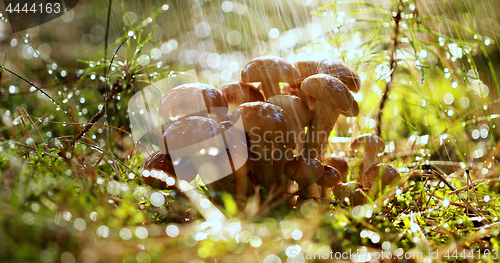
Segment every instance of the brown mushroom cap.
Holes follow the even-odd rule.
[[[194,150],[187,147],[196,144],[196,148],[202,148],[208,151],[210,147],[215,147],[219,152],[225,149],[219,149],[221,145],[225,147],[221,137],[219,141],[215,137],[225,131],[225,127],[215,120],[207,117],[197,116],[192,116],[179,119],[171,123],[166,127],[163,135],[164,139],[167,144],[167,148],[169,152],[176,150],[180,150],[175,153],[190,157],[193,153],[188,150]],[[187,151],[183,151],[184,147]],[[211,138],[215,139],[209,140]]]
[[[227,102],[221,92],[211,85],[199,83],[191,83],[178,86],[168,92],[163,97],[160,103],[159,109],[160,115],[175,119],[189,115],[200,116],[205,116],[214,115],[220,117],[226,116],[227,112]]]
[[[362,189],[358,188],[359,189],[355,189],[349,196],[349,200],[351,201],[351,205],[354,206],[364,205],[366,202],[366,197]]]
[[[346,160],[342,158],[338,157],[334,157],[328,156],[324,161],[325,164],[330,166],[336,169],[340,172],[341,175],[343,180],[346,178],[348,170],[348,164]]]
[[[351,94],[347,88],[340,80],[329,75],[323,74],[318,74],[307,77],[301,84],[301,89],[307,94],[313,97],[329,106],[333,109],[339,112],[343,113],[347,113],[351,111],[353,99]]]
[[[360,90],[361,84],[360,76],[345,64],[339,61],[334,60],[330,59],[325,59],[320,62],[320,67],[319,72],[323,73],[328,74],[339,79],[352,91],[356,93]]]
[[[175,188],[175,180],[176,177],[174,168],[169,155],[161,153],[159,150],[148,157],[144,166],[144,172],[141,177],[146,184],[154,188],[162,190],[173,189]],[[173,181],[171,179],[167,180],[170,177],[175,179]],[[167,182],[171,184],[166,184]]]
[[[253,59],[244,67],[241,74],[242,78],[242,81],[247,83],[252,82],[260,82],[265,81],[269,79],[274,82],[284,82],[293,83],[297,82],[298,78],[298,73],[296,68],[292,64],[287,62],[283,59],[279,57],[275,56],[262,56]]]
[[[264,101],[264,98],[262,94],[253,84],[241,82],[233,82],[226,85],[222,87],[221,91],[228,103],[229,107],[235,108],[241,104],[246,102],[259,101]]]
[[[293,95],[298,97],[303,101],[305,101],[311,110],[313,110],[315,106],[316,102],[316,99],[308,95],[300,89],[300,84],[295,86],[289,85],[291,84],[286,83],[283,87],[283,93]]]
[[[299,72],[300,78],[302,80],[312,75],[323,73],[337,78],[345,84],[349,90],[356,93],[360,90],[361,84],[359,75],[342,62],[330,59],[326,59],[322,60],[312,60],[298,61],[294,64]]]
[[[291,147],[295,142],[294,134],[290,131],[295,131],[294,124],[289,115],[281,108],[273,104],[265,102],[246,102],[237,107],[233,115],[234,119],[237,115],[241,116],[245,129],[245,131],[251,134],[257,134],[262,135],[264,140],[271,141],[280,140],[278,141],[285,144],[289,143]]]
[[[317,182],[319,178],[323,176],[325,168],[318,159],[314,158],[308,159],[302,156],[297,156],[291,160],[286,163],[284,167],[284,174],[290,179],[297,182],[301,187],[309,185]]]
[[[382,189],[388,186],[390,186],[398,182],[401,178],[400,174],[396,169],[389,165],[384,163],[381,163],[370,166],[365,172],[357,181],[364,187],[369,188],[378,187],[379,182],[381,182]]]
[[[267,102],[275,105],[283,109],[288,115],[292,117],[292,120],[297,121],[296,125],[300,128],[307,126],[310,122],[312,118],[312,113],[308,106],[306,102],[302,101],[299,97],[292,95],[276,95],[268,99]]]
[[[344,197],[348,197],[349,193],[354,191],[356,188],[360,188],[360,186],[357,182],[351,181],[352,182],[342,183],[338,184],[333,190],[334,194],[336,198],[342,201],[346,198]]]
[[[360,205],[362,205],[366,203],[366,198],[360,186],[357,182],[353,181],[351,182],[338,184],[333,190],[334,194],[337,199],[342,202],[345,203],[345,197],[349,198],[351,205],[355,206]]]
[[[353,96],[352,102],[352,106],[350,111],[342,114],[345,116],[348,117],[357,117],[359,114],[359,106],[357,101],[353,99],[355,98]]]
[[[331,166],[325,165],[324,168],[324,173],[322,177],[317,181],[317,184],[323,187],[331,188],[341,183],[341,175],[339,171]]]
[[[303,61],[298,61],[294,63],[294,64],[297,69],[298,70],[301,81],[310,76],[313,75],[320,73],[320,61],[316,60],[307,60]]]
[[[378,136],[374,134],[363,134],[361,135],[360,135],[352,141],[351,146],[350,144],[351,149],[358,149],[364,145],[365,151],[375,151],[379,153],[383,152],[385,148],[385,144],[383,140]]]
[[[278,84],[281,82],[285,82],[295,84],[299,82],[299,75],[296,68],[291,64],[287,62],[283,59],[275,56],[261,56],[263,57],[258,57],[250,61],[243,69],[241,73],[242,82],[248,83],[253,82],[260,82],[261,84],[259,88],[262,90],[266,98],[275,95],[280,94],[280,89]]]

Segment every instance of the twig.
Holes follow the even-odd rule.
[[[112,0],[109,0],[108,12],[107,17],[107,21],[105,37],[105,46],[104,51],[105,51],[104,56],[105,58],[107,54],[106,52],[108,48],[108,42],[109,28],[110,20],[111,10]],[[105,74],[107,73],[106,71]]]
[[[90,129],[99,119],[103,117],[108,104],[113,100],[115,96],[124,90],[123,86],[118,80],[113,83],[112,89],[108,96],[106,101],[106,105],[97,113],[93,116],[88,125],[84,125],[84,129],[74,136],[73,140],[71,143],[72,146],[74,146],[77,140],[78,140],[87,133]],[[134,80],[133,74],[129,80],[127,84],[126,89],[130,88]]]
[[[52,102],[61,108],[70,118],[76,122],[77,121],[74,116],[70,115],[68,110],[59,103],[43,90],[32,82],[13,71],[3,66],[0,66],[0,69],[4,70],[14,75],[36,89],[40,92],[45,96],[49,98]]]
[[[27,137],[31,137],[30,136],[29,130],[28,130],[21,113],[18,107],[17,110],[17,111],[20,117],[21,123],[22,121],[23,126],[27,133],[27,136],[21,128],[21,130],[24,142],[25,140],[26,142]],[[34,145],[35,149],[37,148],[36,145]]]
[[[387,82],[385,91],[382,96],[377,117],[377,124],[375,132],[380,137],[381,131],[382,113],[386,103],[393,79],[393,76],[395,72],[397,64],[396,57],[396,52],[398,48],[399,40],[398,42],[399,30],[399,24],[402,19],[401,13],[401,9],[398,5],[398,10],[396,16],[392,17],[395,23],[394,28],[394,35],[392,39],[393,43],[390,59],[390,80]]]
[[[17,146],[23,147],[29,149],[33,151],[37,151],[37,149],[35,147],[20,143],[16,142],[13,143]],[[56,156],[50,153],[44,151],[43,153],[42,151],[42,155],[46,155],[56,159],[60,158],[60,156]]]
[[[32,125],[35,130],[38,134],[42,141],[45,146],[45,148],[48,152],[49,150],[48,146],[47,144],[40,132],[38,128],[33,121],[31,117],[26,111],[23,107],[22,110]]]
[[[459,192],[457,192],[456,195],[466,204],[469,209],[473,211],[473,213],[477,215],[477,216],[484,217],[484,215],[474,207],[465,199],[461,196]],[[431,170],[430,171],[431,173],[435,175],[445,184],[453,191],[456,191],[455,187],[444,178],[441,173]],[[489,219],[488,221],[485,217],[484,221],[488,223],[486,224],[490,224]]]
[[[463,208],[467,208],[467,206],[463,204],[450,201],[449,200],[450,205],[452,205]],[[443,201],[448,199],[445,198],[432,193],[428,193],[428,195],[437,199],[443,200]]]
[[[2,68],[0,68],[0,82],[1,84],[3,69],[3,65],[4,67],[7,59],[7,52],[6,52],[4,60],[2,66]],[[1,92],[0,94],[1,96]]]

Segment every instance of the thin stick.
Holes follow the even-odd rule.
[[[396,56],[396,52],[398,48],[399,40],[398,42],[399,30],[399,24],[402,19],[401,11],[402,10],[398,8],[397,14],[393,19],[395,23],[394,27],[393,46],[392,50],[389,65],[390,63],[390,81],[386,83],[386,88],[381,100],[377,117],[377,125],[375,131],[376,135],[380,136],[381,132],[381,128],[382,116],[383,109],[388,98],[389,91],[390,91],[394,73],[396,69],[397,65]]]
[[[2,66],[2,68],[0,68],[0,82],[1,84],[3,69],[3,65],[4,67],[7,59],[7,55],[8,53],[6,52],[4,60]],[[1,96],[1,92],[0,94]]]
[[[87,133],[94,124],[104,115],[106,107],[117,94],[124,90],[123,85],[117,80],[113,85],[112,89],[106,101],[106,106],[101,109],[98,113],[96,113],[90,121],[88,125],[85,125],[84,129],[74,136],[73,141],[70,143],[73,147],[75,143],[78,140]],[[131,76],[127,84],[126,90],[127,89],[129,89],[132,84],[134,80],[134,76]]]
[[[17,110],[17,111],[19,115],[24,128],[25,129],[27,133],[27,137],[30,137],[30,135],[29,131],[26,126],[24,120],[20,111],[18,107]],[[25,141],[27,140],[26,135],[22,129],[21,130],[24,142]],[[36,145],[35,146],[34,144],[35,148],[37,148]]]
[[[48,94],[43,90],[30,81],[18,74],[9,69],[4,67],[5,66],[0,66],[0,69],[4,70],[14,75],[27,83],[36,89],[40,92],[45,96],[49,98],[52,102],[60,107],[70,118],[76,122],[78,122],[77,121],[74,116],[70,115],[68,110],[67,110],[58,102],[54,99]]]
[[[45,146],[45,148],[48,152],[49,150],[48,146],[47,144],[40,132],[38,128],[33,121],[31,117],[26,111],[23,107],[22,110],[32,125],[35,130],[38,134]]]
[[[476,197],[476,201],[479,206],[479,209],[482,214],[483,212],[480,205],[479,204],[479,199],[477,193],[477,191],[475,191],[475,185],[472,180],[470,174],[470,169],[466,169],[465,171],[467,175],[468,181],[468,185],[470,181],[470,184],[471,182],[473,188],[475,197]],[[466,192],[469,193],[469,192],[470,191]]]
[[[475,208],[465,199],[457,192],[456,195],[466,204],[469,209],[473,211],[473,213],[477,215],[478,216],[484,217],[484,215],[479,211]],[[430,172],[438,177],[442,182],[448,186],[451,190],[456,191],[455,187],[444,178],[441,173],[437,172],[433,170],[430,170]],[[486,224],[490,224],[489,219],[488,221],[485,217],[484,221],[488,223]]]

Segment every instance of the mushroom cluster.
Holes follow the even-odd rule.
[[[322,161],[327,148],[329,136],[340,114],[351,118],[359,114],[359,108],[351,93],[360,90],[360,77],[345,64],[329,59],[314,61],[300,61],[293,64],[274,56],[263,56],[251,60],[241,71],[241,81],[224,85],[220,90],[208,84],[186,84],[173,88],[162,97],[158,110],[164,121],[159,138],[160,151],[149,157],[144,168],[143,178],[147,184],[160,189],[170,189],[178,187],[181,180],[190,183],[202,181],[210,191],[219,192],[224,191],[235,195],[238,201],[256,193],[266,198],[294,199],[297,193],[301,199],[315,198],[329,204],[332,189],[343,181],[348,166],[333,167]]]

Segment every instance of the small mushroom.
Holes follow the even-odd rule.
[[[321,198],[321,190],[318,184],[317,186],[318,179],[322,177],[324,173],[324,167],[318,159],[312,158],[307,158],[303,156],[298,156],[293,159],[287,162],[284,167],[284,173],[289,179],[297,182],[299,186],[299,190],[298,192],[300,199],[306,199],[313,198],[317,199]]]
[[[318,74],[307,77],[301,84],[301,89],[307,94],[317,99],[313,113],[313,117],[307,131],[307,154],[313,157],[320,156],[322,159],[328,140],[328,138],[340,114],[347,114],[352,111],[353,101],[352,95],[344,84],[338,79],[325,74]]]
[[[353,140],[350,146],[353,150],[359,149],[364,146],[363,163],[363,169],[360,170],[361,173],[373,165],[379,163],[380,161],[378,154],[383,152],[385,148],[385,144],[383,140],[378,136],[374,134],[362,134]]]
[[[339,171],[341,175],[342,181],[345,182],[347,177],[348,169],[348,164],[346,160],[340,157],[334,157],[328,156],[328,157],[324,159],[324,163],[327,165],[331,166]]]
[[[220,91],[211,85],[199,83],[192,83],[178,86],[166,93],[162,98],[159,107],[159,112],[161,116],[167,117],[173,120],[186,116],[206,116],[224,118],[228,112],[226,100]]]
[[[380,163],[370,166],[365,172],[358,180],[359,184],[361,184],[364,188],[368,188],[370,189],[368,193],[369,196],[373,197],[377,195],[377,193],[381,192],[387,187],[395,185],[401,178],[400,174],[396,169],[389,165],[384,163]]]
[[[224,126],[215,120],[207,117],[196,116],[182,118],[170,123],[165,129],[163,136],[167,145],[165,146],[173,161],[174,167],[183,159],[188,159],[190,163],[194,166],[201,179],[207,186],[210,184],[214,191],[225,191],[234,193],[233,177],[229,176],[233,172],[226,152],[226,148],[222,134],[225,130]],[[177,174],[177,179],[189,181],[193,179],[194,174]]]
[[[345,203],[349,202],[351,206],[355,206],[362,205],[366,203],[366,197],[360,185],[356,182],[352,181],[352,182],[338,184],[338,185],[334,187],[333,191],[336,198],[343,203]]]
[[[277,169],[277,174],[280,174],[279,167],[273,167],[273,159],[271,154],[273,143],[284,144],[283,148],[293,150],[295,143],[295,139],[293,136],[294,126],[289,116],[284,110],[277,106],[266,102],[248,102],[242,104],[235,109],[232,118],[236,118],[241,117],[244,125],[245,132],[250,134],[251,153],[252,152],[256,160],[253,171],[259,185],[268,191],[273,187],[277,185],[277,176],[273,170]]]
[[[142,174],[142,178],[145,183],[150,186],[157,189],[164,190],[168,190],[175,189],[176,179],[175,170],[169,155],[163,153],[158,151],[148,157],[144,166],[144,170]]]
[[[248,83],[255,82],[259,82],[261,83],[259,87],[262,90],[265,100],[275,95],[279,95],[281,91],[279,83],[282,82],[296,84],[299,78],[298,72],[294,66],[283,59],[275,56],[261,56],[263,57],[258,57],[250,61],[243,69],[241,73],[242,82]]]
[[[226,99],[229,107],[234,108],[246,102],[259,101],[264,101],[263,95],[253,84],[249,83],[238,82],[235,82],[224,85],[221,90],[222,93]]]
[[[321,188],[322,198],[322,203],[325,204],[330,204],[330,203],[332,188],[341,183],[341,175],[339,171],[331,166],[325,165],[324,168],[324,173],[322,177],[318,180],[317,184],[322,187]]]

